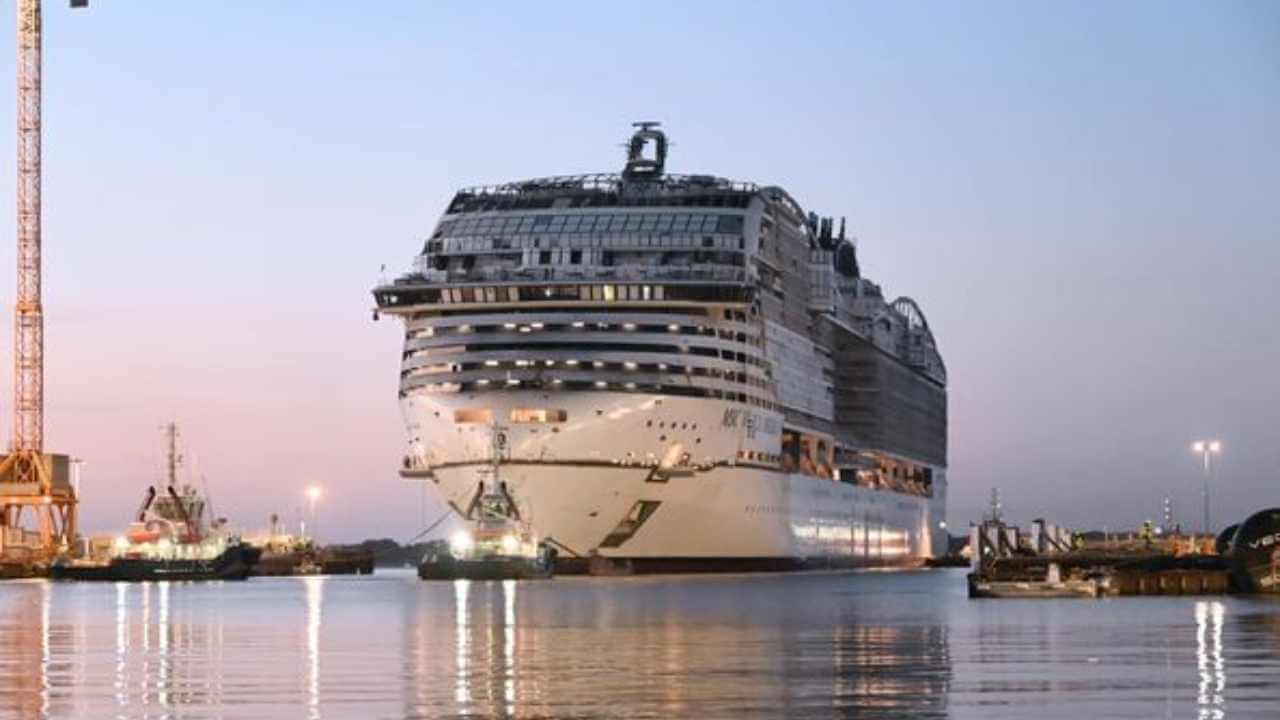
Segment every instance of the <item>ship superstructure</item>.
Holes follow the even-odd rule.
[[[408,274],[373,290],[379,311],[402,317],[406,329],[399,397],[410,439],[401,474],[428,482],[455,508],[465,507],[493,463],[500,463],[507,487],[535,532],[570,555],[626,558],[640,567],[679,569],[905,564],[945,550],[946,372],[927,322],[917,303],[905,297],[890,301],[860,272],[856,245],[832,219],[808,214],[783,190],[709,176],[666,174],[667,139],[655,123],[639,123],[622,173],[545,178],[458,191]]]

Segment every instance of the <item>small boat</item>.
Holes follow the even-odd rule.
[[[225,531],[225,520],[204,523],[205,500],[189,485],[178,491],[171,485],[160,495],[154,486],[150,487],[135,522],[131,523],[124,535],[116,538],[105,557],[61,560],[49,567],[52,579],[92,581],[210,580],[236,580],[248,578],[262,551],[245,543],[237,536]]]
[[[252,576],[333,575],[371,575],[375,569],[375,558],[373,552],[359,546],[317,546],[313,538],[302,535],[294,535],[283,531],[277,515],[273,514],[268,532],[243,536],[243,541],[261,551],[261,556],[252,571]]]
[[[437,540],[429,543],[418,571],[419,577],[426,580],[470,579],[475,580],[534,579],[549,578],[553,575],[556,551],[548,542],[538,542],[528,524],[524,522],[506,483],[498,479],[498,459],[504,438],[500,432],[495,432],[494,462],[489,471],[488,482],[481,480],[466,511],[461,514],[468,527],[457,532],[447,540]]]

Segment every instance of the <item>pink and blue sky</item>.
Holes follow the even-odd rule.
[[[160,424],[180,422],[195,473],[208,477],[217,510],[245,528],[262,526],[272,511],[294,521],[307,485],[323,486],[319,533],[327,540],[413,536],[436,511],[395,474],[404,439],[395,398],[401,332],[394,321],[371,322],[369,293],[382,265],[404,270],[456,187],[552,174],[617,170],[631,120],[662,119],[674,143],[668,168],[785,186],[808,210],[848,216],[866,274],[923,305],[946,357],[951,377],[951,515],[954,527],[979,516],[994,485],[1015,517],[1047,516],[1080,526],[1131,526],[1156,515],[1166,493],[1187,525],[1199,518],[1198,467],[1187,446],[1197,436],[1224,439],[1214,517],[1237,519],[1280,498],[1280,6],[1272,2],[993,3],[523,3],[316,2],[129,3],[101,0],[83,12],[49,1],[45,10],[45,279],[48,448],[85,458],[83,518],[87,531],[117,530],[162,471]],[[13,267],[12,233],[0,246],[0,267]],[[13,197],[12,163],[0,177],[0,196]],[[0,126],[13,127],[13,104],[0,103]],[[13,226],[12,203],[0,204],[0,225]],[[0,397],[5,434],[11,405],[7,389]],[[12,280],[0,285],[5,306],[12,301]],[[11,48],[0,72],[13,77]],[[14,157],[10,133],[0,157]],[[0,31],[12,43],[11,17]]]

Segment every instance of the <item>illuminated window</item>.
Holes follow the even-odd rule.
[[[510,420],[514,423],[561,423],[567,421],[567,411],[563,409],[523,408],[513,408],[510,412]]]
[[[465,408],[455,410],[454,415],[454,421],[457,423],[492,423],[492,410],[485,408]]]

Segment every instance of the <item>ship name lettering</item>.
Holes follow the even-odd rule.
[[[1272,535],[1266,536],[1250,543],[1249,545],[1251,549],[1256,549],[1268,546],[1276,543],[1280,543],[1280,532]]]

